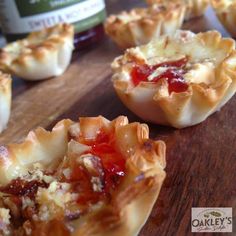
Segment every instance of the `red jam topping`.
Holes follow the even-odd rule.
[[[165,62],[154,65],[151,66],[146,64],[142,65],[135,65],[132,70],[131,73],[132,81],[135,87],[136,86],[142,81],[155,83],[159,81],[161,79],[166,79],[168,83],[169,87],[168,86],[169,92],[169,93],[174,92],[178,93],[179,92],[183,92],[187,90],[188,89],[188,85],[184,79],[183,76],[184,70],[182,69],[186,66],[187,60],[187,58],[185,58],[175,61]],[[155,77],[150,81],[148,81],[148,77],[152,74],[153,74],[155,70],[160,67],[163,67],[170,68],[166,70],[166,71],[159,75]]]
[[[0,191],[4,193],[13,195],[18,197],[23,196],[27,196],[31,198],[34,198],[35,194],[36,194],[39,187],[45,188],[48,187],[48,184],[36,180],[28,181],[18,178],[13,180],[6,186],[0,188]]]
[[[109,196],[111,190],[115,188],[120,182],[122,178],[125,174],[125,160],[121,154],[116,150],[114,138],[112,134],[108,134],[105,132],[100,132],[97,136],[95,140],[91,142],[87,142],[83,140],[79,141],[87,145],[91,146],[91,151],[87,152],[89,160],[93,168],[86,169],[81,163],[76,164],[72,172],[71,179],[74,183],[74,190],[80,193],[77,202],[82,204],[89,203],[95,203],[105,196]],[[92,183],[93,179],[99,180],[98,184],[100,189],[97,192],[94,188]],[[84,156],[81,156],[81,162]]]
[[[105,174],[105,190],[107,191],[112,188],[116,188],[115,187],[118,183],[121,177],[125,175],[125,160],[122,155],[118,152],[117,151],[115,147],[115,143],[113,135],[109,135],[102,132],[97,136],[97,140],[93,143],[92,148],[92,154],[101,158],[101,159]]]

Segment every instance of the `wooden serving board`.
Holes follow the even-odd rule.
[[[191,207],[233,207],[234,225],[236,221],[236,120],[236,97],[234,96],[223,108],[220,112],[215,113],[200,125],[180,130],[149,124],[152,138],[164,140],[167,145],[167,177],[162,188],[159,198],[146,224],[142,230],[140,236],[186,236],[191,235]],[[79,116],[96,116],[101,114],[109,119],[122,115],[128,116],[130,121],[142,121],[128,110],[117,97],[112,87],[110,64],[115,57],[123,53],[106,37],[101,43],[90,49],[83,52],[75,53],[73,61],[70,67],[61,77],[40,82],[28,82],[15,78],[13,84],[13,99],[11,117],[8,127],[0,136],[1,145],[22,140],[30,130],[40,126],[51,129],[55,123],[63,118],[70,118],[76,121]],[[184,28],[196,32],[214,29],[219,31],[225,36],[229,36],[217,20],[211,8],[209,8],[204,17],[198,18],[185,23]],[[108,0],[107,5],[109,14],[140,5],[142,1],[132,0]],[[236,235],[235,227],[232,235]]]

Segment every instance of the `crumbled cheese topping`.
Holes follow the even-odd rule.
[[[74,201],[78,198],[78,194],[70,192],[71,186],[70,184],[66,183],[62,183],[55,181],[53,181],[49,186],[47,189],[43,188],[39,188],[36,197],[36,204],[39,204],[39,212],[37,216],[36,215],[34,216],[35,220],[38,219],[43,221],[45,220],[49,220],[53,218],[60,212],[66,208],[66,204],[69,202]]]
[[[27,175],[23,175],[21,178],[26,180],[29,181],[37,180],[40,181],[44,181],[46,183],[52,183],[50,182],[54,181],[54,177],[50,175],[45,175],[42,170],[43,169],[41,164],[40,163],[36,163],[35,165],[34,163],[33,170],[30,171],[29,170]]]
[[[71,194],[67,192],[70,188],[70,184],[66,183],[60,183],[56,181],[53,181],[46,190],[46,188],[39,188],[36,197],[36,202],[40,204],[41,205],[53,202],[57,205],[61,207],[63,207],[65,203],[71,200],[70,195]]]

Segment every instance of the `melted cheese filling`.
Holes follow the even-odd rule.
[[[187,83],[193,83],[197,84],[204,83],[208,85],[209,84],[213,83],[215,79],[215,68],[214,59],[205,59],[204,61],[188,62],[186,66],[183,68],[187,71],[183,75],[184,78]],[[176,61],[181,59],[185,57],[186,56],[180,55],[178,56],[166,58],[162,57],[157,57],[148,59],[148,64],[150,65],[154,65],[165,62]],[[174,67],[159,67],[148,77],[148,81],[152,81],[155,77],[157,77],[162,74],[169,69],[174,69]]]
[[[215,66],[213,62],[204,62],[202,63],[194,63],[186,66],[188,67],[186,68],[190,67],[190,69],[188,69],[187,73],[184,74],[184,79],[185,79],[187,83],[193,83],[197,84],[204,83],[208,85],[215,81]]]
[[[176,61],[180,60],[186,57],[185,55],[181,54],[177,55],[175,55],[166,57],[162,56],[164,57],[156,57],[148,58],[148,60],[147,64],[150,65],[155,65],[160,64],[165,62]]]

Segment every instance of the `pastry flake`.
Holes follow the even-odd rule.
[[[210,0],[173,0],[170,2],[183,3],[186,7],[185,17],[185,20],[189,20],[193,18],[198,17],[203,15],[207,7],[209,6]],[[146,0],[147,3],[151,5],[155,4],[159,4],[163,2],[169,2],[171,1],[167,0]]]
[[[10,116],[11,102],[11,98],[12,94],[11,87],[12,81],[9,74],[3,74],[0,70],[0,132],[2,132],[6,127]]]
[[[0,50],[0,69],[6,72],[20,77],[27,80],[41,80],[49,78],[54,76],[58,76],[64,73],[68,66],[70,62],[72,54],[73,48],[74,29],[72,25],[66,24],[60,24],[50,28],[48,28],[38,32],[34,32],[24,39],[16,41],[17,42],[10,43]]]
[[[138,123],[129,123],[126,117],[121,116],[111,121],[100,116],[90,118],[86,117],[80,118],[80,122],[73,122],[69,120],[64,120],[58,123],[51,132],[39,128],[29,134],[23,143],[10,145],[0,148],[0,221],[5,223],[0,228],[0,233],[16,231],[14,235],[46,235],[51,236],[55,235],[88,236],[98,235],[103,236],[123,235],[130,236],[137,235],[147,219],[158,196],[165,177],[165,142],[149,140],[149,131],[147,125]],[[19,218],[23,224],[15,224]]]
[[[236,21],[236,1],[234,0],[212,0],[212,5],[217,14],[218,18],[223,25],[231,35],[235,38],[236,38],[236,27],[235,29]]]
[[[132,9],[130,12],[124,11],[117,15],[112,15],[108,17],[105,23],[105,31],[119,47],[124,49],[143,44],[148,43],[151,39],[159,36],[165,34],[173,34],[177,29],[181,28],[185,11],[185,7],[181,4],[177,3],[161,3],[163,4],[156,5],[149,8],[142,8]]]
[[[189,31],[178,31],[175,36],[163,36],[159,39],[154,40],[146,45],[139,47],[128,49],[123,56],[116,58],[112,64],[112,68],[114,72],[113,79],[113,85],[119,97],[126,106],[137,115],[143,119],[158,124],[172,126],[178,128],[182,128],[197,124],[203,121],[210,115],[221,108],[234,94],[236,90],[236,58],[235,43],[232,39],[222,38],[220,34],[215,31],[211,31],[204,33],[195,34]]]

